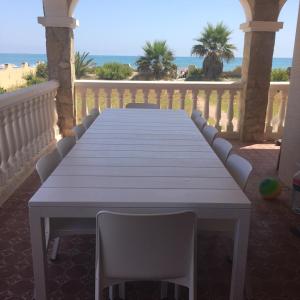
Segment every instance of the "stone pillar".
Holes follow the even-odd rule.
[[[300,6],[299,9],[298,20],[292,67],[291,73],[288,103],[285,121],[285,126],[284,130],[283,141],[281,149],[281,155],[279,173],[279,177],[286,185],[291,186],[293,176],[296,172],[300,170]]]
[[[39,18],[39,22],[46,27],[46,43],[48,66],[49,79],[51,80],[56,79],[60,84],[56,98],[56,104],[58,119],[58,126],[62,135],[66,136],[71,134],[71,130],[75,124],[76,110],[74,90],[75,71],[74,44],[73,28],[76,28],[76,20],[70,17],[59,18],[59,23],[57,19],[50,19],[45,17]]]
[[[251,10],[251,16],[252,20],[248,20],[248,22],[241,25],[241,29],[245,32],[244,52],[243,57],[242,76],[242,80],[244,84],[242,98],[241,108],[240,137],[242,141],[250,141],[259,142],[263,140],[264,136],[265,122],[268,100],[268,94],[270,83],[270,79],[274,46],[275,42],[275,32],[282,28],[283,23],[277,21],[279,13],[281,7],[280,0],[248,0],[249,3],[248,10]]]

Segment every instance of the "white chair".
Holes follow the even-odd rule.
[[[193,110],[191,116],[191,118],[193,121],[197,118],[202,116],[202,113],[201,112],[197,110]]]
[[[64,138],[57,142],[57,148],[62,158],[64,158],[73,147],[76,144],[76,140],[75,136],[67,136],[69,137],[64,137]]]
[[[203,136],[204,136],[209,144],[212,145],[214,140],[216,137],[218,133],[218,131],[215,127],[208,125],[204,126],[204,127],[202,131]]]
[[[233,147],[231,143],[226,140],[222,138],[215,138],[213,142],[212,147],[215,152],[224,164],[225,164],[228,157],[231,152]]]
[[[126,108],[132,108],[149,109],[160,109],[160,106],[158,104],[142,103],[128,103],[126,106]]]
[[[96,107],[92,109],[89,114],[93,116],[95,120],[100,114],[99,108]]]
[[[194,121],[195,124],[202,133],[203,128],[207,125],[207,123],[206,119],[201,116],[199,117],[198,115]]]
[[[51,261],[56,259],[60,241],[60,237],[65,236],[73,235],[90,234],[95,234],[96,224],[96,220],[91,218],[46,218],[45,221],[46,245],[46,249],[48,246],[48,242],[50,239],[54,239],[51,255]],[[55,148],[52,152],[44,156],[39,159],[36,165],[36,169],[40,178],[41,182],[44,183],[61,161],[62,158],[57,148]]]
[[[84,126],[82,125],[84,124],[80,124],[78,125],[74,127],[73,127],[72,131],[73,131],[77,141],[78,140],[79,140],[85,132],[86,130]]]
[[[197,286],[196,279],[196,236],[197,232],[196,225],[196,217],[194,213],[188,212],[160,215],[151,214],[147,215],[143,215],[121,214],[109,212],[100,212],[97,214],[96,235],[96,263],[95,270],[96,300],[102,299],[102,290],[106,287],[122,283],[126,281],[136,281],[159,280],[165,282],[170,282],[188,287],[190,300],[196,299],[196,290]]]
[[[95,119],[93,115],[87,115],[84,119],[82,123],[86,130],[91,126]]]
[[[248,180],[253,168],[249,161],[242,157],[236,154],[231,154],[228,158],[226,162],[226,166],[228,170],[239,185],[243,190],[245,190]]]

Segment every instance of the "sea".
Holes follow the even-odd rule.
[[[36,63],[41,61],[46,62],[47,59],[45,54],[22,54],[4,53],[0,53],[0,67],[7,63],[12,64],[19,67],[22,63],[26,62],[30,65],[35,65]],[[130,64],[132,67],[136,67],[136,63],[135,63],[139,56],[123,56],[101,55],[90,55],[91,58],[93,58],[95,63],[100,66],[106,63],[112,62],[116,62],[124,64]],[[185,69],[190,65],[194,65],[198,67],[202,66],[203,59],[198,57],[183,57],[179,56],[175,58],[175,63],[179,69]],[[273,58],[273,68],[286,68],[291,67],[292,63],[292,58]],[[237,57],[228,63],[224,63],[224,71],[230,71],[237,67],[242,65],[242,57]]]

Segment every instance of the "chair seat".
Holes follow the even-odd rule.
[[[96,219],[94,218],[50,218],[50,230],[51,238],[66,236],[75,235],[82,235],[95,234],[96,232]]]

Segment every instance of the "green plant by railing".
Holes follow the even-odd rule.
[[[132,69],[129,65],[112,62],[113,63],[107,63],[100,67],[97,67],[96,70],[97,77],[100,79],[111,80],[122,80],[127,79],[133,74],[133,70]]]
[[[7,92],[6,89],[5,89],[1,87],[0,88],[0,94],[3,94]]]
[[[289,69],[277,68],[278,69],[273,69],[271,73],[271,81],[289,81]]]

